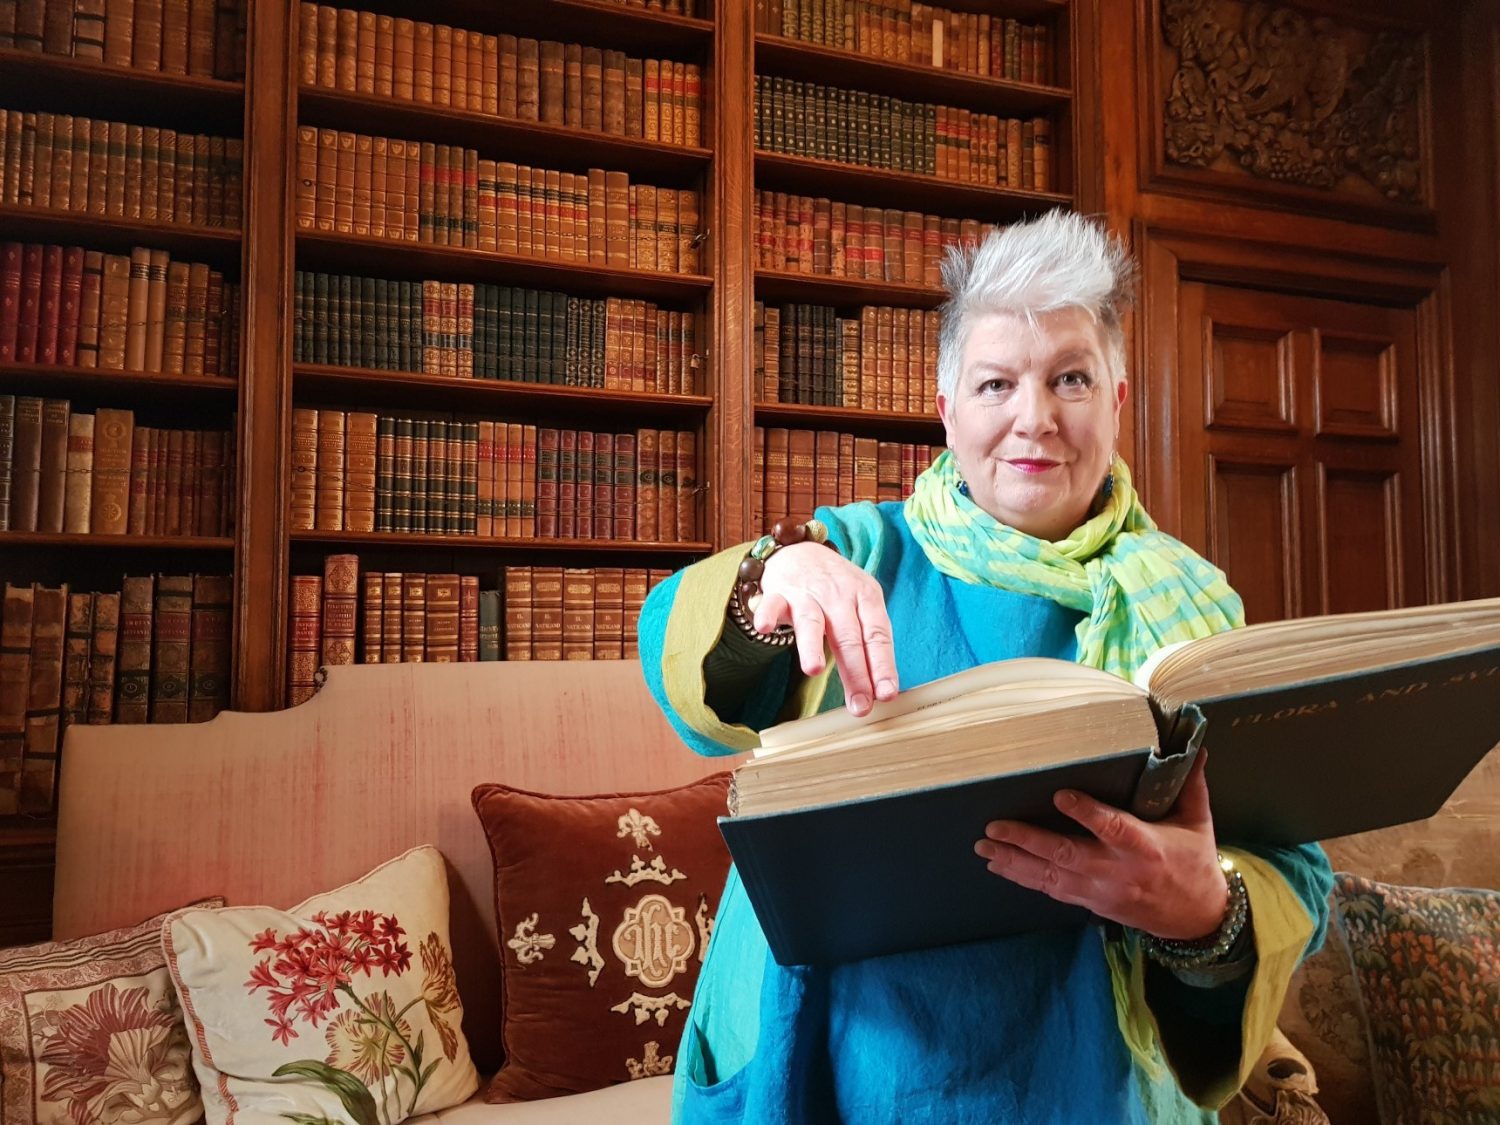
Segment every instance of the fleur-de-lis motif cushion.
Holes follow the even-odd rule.
[[[188,1039],[160,946],[165,913],[137,925],[83,938],[0,950],[0,1121],[7,1125],[190,1125],[204,1115],[191,1067]],[[199,905],[222,906],[220,898]]]
[[[184,1012],[209,1125],[387,1125],[462,1103],[479,1085],[461,1024],[463,1013],[452,969],[447,875],[442,855],[425,845],[385,863],[358,880],[284,910],[255,906],[178,913],[163,929],[162,945]]]
[[[1339,873],[1334,892],[1335,915],[1348,948],[1365,1018],[1380,1118],[1387,1125],[1443,1125],[1500,1120],[1500,892],[1490,890],[1438,889],[1392,885]]]
[[[730,861],[715,820],[725,812],[729,774],[718,774],[688,786],[656,792],[575,797],[548,796],[496,784],[477,787],[472,798],[494,854],[496,912],[503,966],[503,1037],[506,1061],[485,1095],[494,1102],[528,1100],[584,1091],[671,1071]]]

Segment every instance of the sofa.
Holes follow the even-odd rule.
[[[464,1030],[481,1074],[501,1064],[501,942],[495,923],[492,857],[470,802],[476,784],[498,782],[546,793],[594,794],[684,785],[735,762],[701,760],[684,750],[644,688],[638,663],[628,662],[407,664],[333,668],[315,698],[291,710],[265,714],[224,713],[208,724],[173,727],[74,727],[64,752],[54,913],[54,938],[73,938],[128,924],[209,896],[282,907],[360,874],[415,845],[435,844],[448,863],[453,968],[464,1004]],[[1278,1042],[1263,1060],[1248,1097],[1225,1114],[1228,1121],[1271,1121],[1277,1098],[1315,1100],[1336,1124],[1377,1120],[1347,960],[1331,948],[1305,964],[1290,990],[1281,1022],[1291,1042]],[[1436,819],[1331,843],[1335,866],[1399,882],[1500,886],[1500,755],[1491,755]],[[481,1097],[435,1115],[448,1125],[666,1121],[672,1080],[660,1074],[600,1090],[539,1101],[488,1104]]]

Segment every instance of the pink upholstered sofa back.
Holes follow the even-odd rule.
[[[71,727],[64,750],[54,929],[60,939],[127,924],[205,896],[221,894],[232,904],[291,905],[311,894],[340,884],[416,844],[434,843],[449,860],[455,966],[466,1006],[466,1027],[481,1069],[499,1063],[499,962],[488,848],[469,799],[476,783],[500,782],[545,792],[582,794],[658,788],[685,783],[726,765],[693,756],[673,733],[645,690],[638,662],[611,662],[370,665],[333,669],[320,695],[295,709],[269,714],[226,713],[202,725]]]

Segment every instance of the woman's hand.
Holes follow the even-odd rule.
[[[986,838],[974,844],[976,853],[987,860],[990,871],[1063,902],[1085,906],[1097,915],[1160,938],[1190,940],[1213,934],[1221,925],[1227,905],[1226,882],[1218,861],[1205,776],[1206,752],[1201,750],[1170,816],[1150,823],[1077,792],[1063,789],[1054,796],[1055,807],[1087,829],[1091,836],[1065,836],[1013,821],[995,821],[986,826]]]
[[[764,633],[788,623],[794,627],[802,672],[810,677],[823,672],[825,637],[833,653],[849,710],[856,715],[868,714],[873,700],[889,700],[899,692],[890,624],[880,584],[870,575],[823,545],[809,541],[777,549],[767,560],[761,580],[761,597],[752,617],[757,630]]]

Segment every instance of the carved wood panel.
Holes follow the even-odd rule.
[[[1355,209],[1425,226],[1430,220],[1432,171],[1425,141],[1429,44],[1421,27],[1329,16],[1266,0],[1146,0],[1153,56],[1145,104],[1157,118],[1142,136],[1151,143],[1149,187],[1226,194],[1252,202],[1317,211]]]

